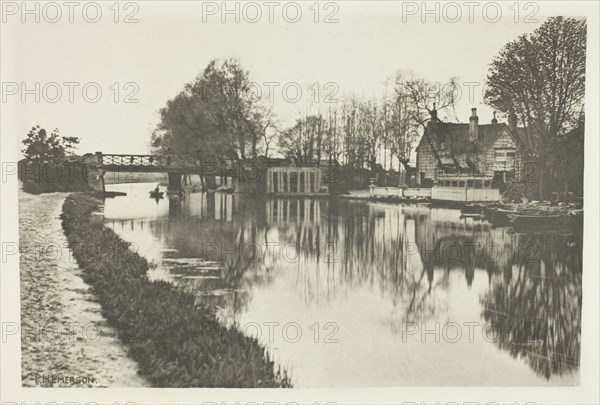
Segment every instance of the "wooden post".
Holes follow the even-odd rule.
[[[265,189],[267,193],[271,191],[270,189],[271,177],[271,172],[268,168],[267,170],[266,183],[266,189]]]
[[[280,170],[278,173],[279,182],[278,180],[278,188],[279,188],[278,192],[284,191],[283,176],[283,174]]]
[[[309,187],[308,178],[309,174],[307,169],[303,169],[303,179],[304,185],[303,190],[304,188],[304,193],[308,193],[310,191],[308,185]]]

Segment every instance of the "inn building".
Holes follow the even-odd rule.
[[[430,187],[458,177],[480,179],[483,185],[489,185],[501,189],[510,180],[520,180],[523,175],[523,164],[526,148],[526,136],[524,128],[517,128],[515,115],[509,116],[509,123],[499,123],[495,116],[490,124],[480,124],[476,109],[472,107],[472,113],[468,123],[452,123],[442,122],[437,116],[435,108],[431,113],[431,119],[416,149],[417,153],[417,184],[422,187]]]

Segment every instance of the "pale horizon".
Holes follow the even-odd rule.
[[[504,44],[538,27],[546,17],[538,16],[539,23],[516,23],[508,16],[493,24],[480,18],[474,21],[423,23],[416,17],[403,22],[401,16],[390,11],[391,6],[385,3],[371,6],[369,15],[355,15],[356,4],[339,3],[338,24],[316,24],[308,18],[294,25],[283,21],[251,23],[221,22],[218,18],[202,23],[200,4],[180,3],[175,7],[157,3],[141,3],[136,16],[140,22],[129,24],[116,24],[111,21],[112,15],[107,15],[96,25],[77,20],[72,24],[62,20],[57,23],[22,24],[10,19],[3,25],[2,46],[14,55],[2,61],[3,82],[25,83],[29,90],[36,84],[59,83],[63,93],[58,103],[34,102],[34,95],[28,95],[24,104],[19,95],[8,95],[5,107],[12,108],[18,114],[14,129],[24,136],[31,126],[38,124],[50,131],[58,127],[63,135],[81,137],[78,154],[100,151],[107,153],[148,153],[151,134],[159,120],[159,110],[201,72],[212,59],[237,58],[266,95],[270,81],[277,83],[272,106],[280,128],[285,128],[310,107],[304,99],[294,103],[283,98],[283,86],[290,82],[289,95],[299,86],[305,96],[316,86],[320,88],[319,103],[311,107],[323,111],[331,106],[323,99],[329,94],[340,100],[345,93],[368,98],[384,96],[386,80],[399,70],[412,72],[416,76],[444,85],[450,77],[457,77],[463,94],[456,106],[457,121],[468,122],[471,108],[476,107],[481,123],[490,123],[493,110],[483,103],[483,88],[489,64]],[[83,84],[98,83],[103,93],[98,103],[85,102],[80,94]],[[76,82],[74,102],[69,104],[66,82]],[[131,92],[138,103],[124,103],[123,98]],[[115,94],[114,82],[119,84],[118,104],[113,101]],[[468,100],[469,87],[473,88],[473,98]],[[390,40],[386,46],[381,45],[382,37]],[[125,88],[125,83],[136,83]]]

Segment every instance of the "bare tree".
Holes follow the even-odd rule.
[[[403,91],[402,87],[405,82],[401,73],[398,73],[392,99],[385,100],[387,108],[386,120],[387,136],[388,137],[391,151],[397,158],[400,165],[407,169],[416,140],[417,134],[416,128],[418,124],[413,117],[418,117],[417,107],[407,92]]]
[[[450,78],[445,84],[437,83],[432,83],[422,79],[398,76],[396,86],[396,92],[404,94],[408,99],[411,105],[411,113],[414,124],[424,129],[431,118],[433,110],[439,111],[444,111],[450,119],[456,119],[455,105],[458,99],[459,91],[459,86],[456,78]]]

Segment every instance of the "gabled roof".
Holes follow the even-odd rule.
[[[494,145],[497,140],[505,133],[512,137],[519,147],[524,148],[529,147],[526,141],[528,138],[524,128],[518,128],[515,135],[512,133],[506,123],[498,123],[478,125],[478,139],[471,141],[469,138],[469,123],[445,123],[438,120],[436,121],[430,121],[424,134],[419,143],[418,150],[426,143],[430,145],[434,155],[441,166],[460,168],[470,168],[469,159],[471,154],[475,154],[483,152]]]
[[[469,140],[469,124],[461,123],[454,123],[432,122],[428,126],[428,132],[434,145],[437,150],[447,149],[456,154],[466,153],[471,152],[477,149],[484,150],[494,144],[499,137],[505,132],[510,133],[508,126],[504,123],[478,125],[478,139],[473,142]]]

